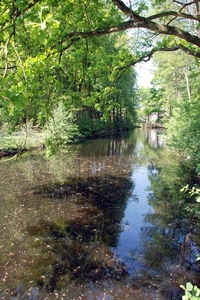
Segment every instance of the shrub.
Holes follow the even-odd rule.
[[[47,153],[48,155],[55,154],[56,151],[68,143],[72,143],[79,141],[80,137],[80,134],[79,129],[75,121],[75,110],[71,109],[67,111],[63,103],[61,101],[59,104],[54,110],[51,118],[49,119],[46,132],[47,132],[47,136],[45,142],[46,147],[47,149]]]

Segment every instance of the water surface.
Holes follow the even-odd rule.
[[[197,225],[182,217],[173,196],[163,187],[157,162],[163,152],[162,134],[154,130],[138,129],[127,133],[119,134],[67,147],[64,153],[46,159],[44,153],[30,153],[17,160],[0,164],[0,195],[1,199],[0,222],[0,265],[0,299],[100,299],[180,299],[181,295],[179,285],[190,281],[197,284],[199,268],[196,259],[199,246]],[[184,244],[188,235],[193,236],[188,244]]]

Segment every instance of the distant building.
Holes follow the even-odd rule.
[[[148,117],[148,122],[150,122],[154,123],[158,121],[158,113],[156,112],[151,113]]]

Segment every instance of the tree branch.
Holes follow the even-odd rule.
[[[167,16],[169,12],[159,14],[145,18],[140,16],[124,4],[124,2],[120,0],[112,0],[113,4],[119,8],[123,13],[130,17],[134,17],[133,23],[131,28],[137,28],[135,27],[145,28],[158,33],[168,35],[172,35],[180,38],[187,41],[188,42],[199,47],[200,47],[200,38],[197,36],[193,35],[188,32],[181,29],[177,27],[161,24],[159,24],[151,20],[155,18],[155,16]],[[181,16],[187,16],[188,19],[190,15],[182,13],[175,13],[174,11],[174,15]],[[194,19],[193,15],[190,19]],[[198,21],[197,17],[195,20]]]
[[[93,31],[85,32],[74,32],[66,34],[66,37],[62,39],[59,43],[64,43],[69,40],[71,45],[72,37],[81,38],[87,38],[93,36],[101,36],[112,33],[134,28],[144,28],[157,33],[166,35],[170,35],[178,37],[190,43],[199,47],[200,49],[200,37],[193,35],[188,32],[176,27],[162,24],[158,24],[158,23],[151,20],[152,17],[145,18],[140,16],[132,10],[125,5],[121,0],[112,0],[113,3],[123,12],[128,16],[130,16],[131,20],[126,21],[122,23],[112,27],[102,28]],[[55,46],[51,47],[55,49]]]
[[[102,36],[108,34],[110,34],[116,32],[123,31],[134,28],[142,28],[149,29],[149,30],[160,34],[169,35],[175,36],[187,41],[188,42],[199,47],[200,49],[200,38],[185,31],[176,27],[167,25],[159,24],[150,20],[146,18],[141,17],[141,19],[138,23],[132,20],[126,21],[120,24],[113,27],[101,28],[93,31],[85,32],[74,32],[66,34],[66,36],[58,43],[69,41],[70,41],[70,45],[74,37],[79,38],[87,38],[93,36]],[[52,48],[56,48],[55,44]]]
[[[155,48],[151,50],[151,51],[146,54],[142,56],[138,59],[135,59],[124,66],[116,69],[118,70],[122,70],[127,69],[136,64],[140,62],[146,62],[150,60],[153,55],[157,52],[173,52],[179,50],[181,50],[192,56],[194,56],[200,58],[200,52],[198,53],[192,51],[184,46],[180,44],[180,45],[174,47],[168,48],[162,47],[164,48]]]
[[[189,14],[183,13],[172,11],[165,11],[167,12],[162,12],[149,17],[148,18],[149,20],[153,20],[164,17],[171,16],[178,17],[191,20],[199,21],[197,17],[194,16]]]
[[[20,10],[16,8],[14,12],[13,11],[10,17],[11,20],[14,19],[15,19],[19,17],[28,10],[30,9],[37,4],[40,0],[32,0],[34,1],[30,3],[25,9],[21,10]],[[1,25],[0,23],[1,27],[1,31],[3,31],[3,28],[10,20],[8,20],[4,21]]]

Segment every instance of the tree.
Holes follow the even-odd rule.
[[[163,104],[163,100],[161,91],[160,87],[152,86],[151,88],[147,87],[143,87],[138,90],[138,97],[139,103],[138,112],[139,118],[142,122],[147,121],[149,121],[149,117],[152,113],[156,113],[157,115],[157,119],[153,121],[161,122],[160,121],[162,116],[165,112],[165,110]]]
[[[152,81],[153,85],[160,89],[162,102],[162,107],[165,111],[166,119],[165,117],[166,124],[168,145],[177,149],[184,159],[187,158],[188,164],[191,164],[198,174],[200,171],[200,151],[199,140],[200,130],[199,121],[200,115],[199,92],[199,87],[198,83],[200,78],[199,67],[199,63],[192,57],[187,56],[186,54],[179,51],[174,53],[158,53],[154,56],[153,61],[156,66],[156,70],[154,72],[154,77]]]
[[[174,51],[180,49],[195,57],[200,59],[200,48],[199,24],[200,18],[198,1],[152,0],[148,2],[144,1],[129,1],[127,6],[122,0],[102,0],[92,1],[86,0],[79,2],[72,0],[65,1],[45,0],[22,1],[18,0],[2,0],[0,8],[0,30],[1,54],[0,68],[2,75],[0,96],[1,100],[1,105],[12,117],[18,113],[22,120],[26,117],[44,119],[44,115],[50,113],[64,93],[66,105],[71,104],[76,108],[87,106],[87,111],[92,112],[94,105],[100,116],[102,106],[105,113],[112,109],[113,113],[119,115],[119,100],[116,101],[116,89],[120,90],[118,80],[132,66],[136,63],[150,59],[155,52],[162,51]],[[108,50],[110,46],[106,48],[98,44],[103,42],[108,45],[117,42],[114,37],[118,33],[130,29],[134,31],[131,38],[134,49],[127,51],[126,42],[117,49]],[[94,87],[98,85],[101,87],[100,91]],[[95,62],[91,69],[91,61]],[[105,35],[111,37],[106,39]],[[92,51],[97,54],[92,55]]]
[[[153,0],[149,2],[151,6],[147,6],[146,1],[129,1],[130,6],[127,6],[122,0],[95,1],[95,3],[85,0],[80,3],[74,1],[60,2],[58,6],[54,0],[44,1],[35,0],[32,2],[25,1],[3,0],[1,3],[1,8],[0,12],[1,18],[0,29],[2,48],[2,54],[4,59],[3,75],[5,77],[9,69],[14,67],[12,63],[14,56],[18,56],[18,49],[14,46],[17,42],[29,49],[29,55],[35,55],[38,37],[40,41],[40,48],[43,52],[47,51],[48,55],[52,55],[62,57],[64,51],[68,50],[72,45],[82,39],[86,39],[93,36],[99,36],[129,29],[146,29],[153,33],[149,43],[145,39],[145,44],[151,45],[152,40],[154,46],[146,52],[143,52],[140,57],[129,62],[133,64],[137,61],[143,60],[151,57],[155,51],[162,51],[160,50],[172,51],[180,49],[196,57],[200,57],[200,53],[199,49],[200,45],[199,28],[200,17],[198,1],[168,1]],[[158,35],[162,35],[165,37],[174,37],[174,39],[158,39]],[[9,50],[10,47],[14,47],[12,55]],[[19,30],[23,28],[23,35]],[[144,39],[145,33],[140,36]],[[153,7],[155,13],[151,13]],[[157,42],[154,41],[157,36]]]
[[[153,62],[154,66],[156,67],[154,73],[154,77],[152,81],[153,86],[159,87],[160,92],[162,100],[162,107],[165,111],[165,115],[168,119],[172,116],[173,112],[173,108],[177,106],[181,101],[191,101],[191,99],[196,93],[196,88],[194,88],[195,80],[191,80],[191,74],[197,67],[196,63],[194,58],[189,56],[179,50],[178,52],[164,53],[157,53],[154,55]]]
[[[102,21],[108,24],[119,22],[121,18],[112,4],[104,5],[104,1],[98,1],[94,4],[83,0],[78,6],[76,1],[60,2],[59,5],[53,1],[36,1],[30,5],[26,2],[5,0],[2,5],[2,44],[2,59],[0,65],[2,72],[2,88],[0,92],[0,113],[4,115],[13,131],[17,125],[32,119],[34,125],[45,126],[49,121],[52,135],[48,140],[48,145],[53,149],[63,142],[77,140],[77,129],[83,136],[98,134],[107,129],[120,129],[130,127],[136,119],[133,95],[134,91],[135,80],[133,68],[121,69],[124,63],[128,63],[132,56],[130,49],[127,34],[122,32],[117,32],[113,34],[74,40],[67,46],[62,39],[66,32],[81,30],[88,30],[94,27],[99,27]],[[56,124],[63,124],[62,130],[57,128]],[[67,115],[73,110],[73,119]],[[73,128],[70,132],[66,130],[66,126]],[[60,138],[54,138],[59,130]],[[55,117],[61,121],[56,123]],[[56,129],[54,133],[52,123]],[[70,133],[76,134],[73,138]]]

